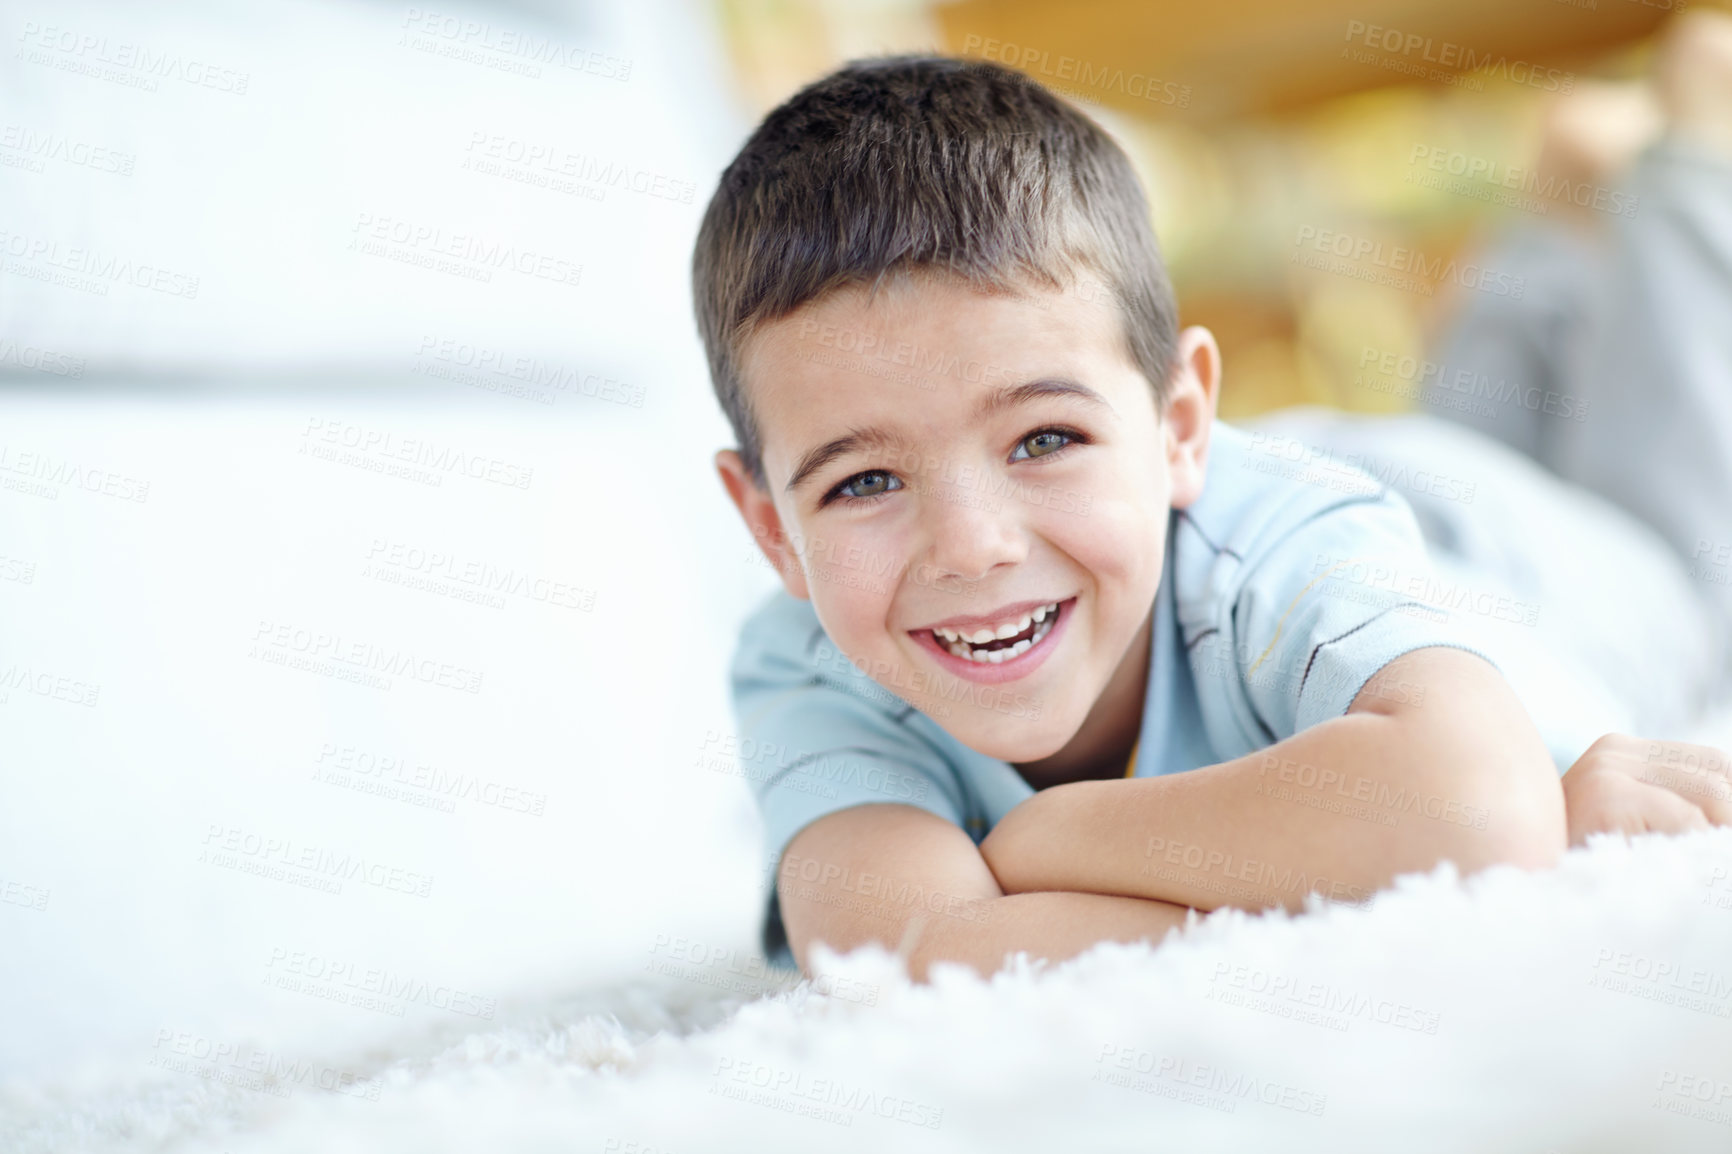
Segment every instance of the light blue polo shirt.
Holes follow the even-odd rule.
[[[1293,461],[1284,441],[1215,421],[1203,492],[1189,508],[1170,512],[1165,529],[1165,562],[1153,610],[1147,689],[1134,768],[1136,777],[1182,772],[1244,756],[1330,718],[1341,717],[1368,679],[1390,661],[1414,649],[1437,645],[1466,649],[1502,668],[1488,640],[1437,596],[1425,542],[1411,508],[1400,495],[1356,468]],[[809,604],[779,589],[749,616],[730,665],[741,765],[763,817],[766,842],[764,949],[773,965],[792,966],[774,887],[784,849],[802,827],[827,814],[856,805],[891,802],[914,805],[955,823],[978,844],[1003,816],[1035,792],[1010,764],[978,753],[854,666],[831,642]]]

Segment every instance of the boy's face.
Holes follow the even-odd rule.
[[[870,304],[863,289],[842,289],[760,329],[743,351],[742,371],[758,418],[767,491],[751,486],[735,451],[720,452],[716,461],[731,495],[792,596],[810,600],[827,634],[855,665],[980,753],[1015,764],[1059,752],[1076,736],[1102,693],[1142,681],[1151,608],[1160,582],[1170,508],[1187,506],[1201,490],[1218,377],[1218,354],[1206,329],[1183,332],[1167,414],[1158,413],[1149,383],[1128,357],[1119,310],[1099,284],[1017,297],[981,294],[953,281],[918,275],[889,281]],[[980,629],[1019,628],[987,643]],[[1033,612],[1058,603],[1040,622]]]

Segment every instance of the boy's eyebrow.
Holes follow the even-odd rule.
[[[1024,404],[1034,399],[1051,396],[1067,396],[1084,403],[1111,409],[1110,403],[1098,392],[1076,381],[1063,378],[1037,380],[990,392],[982,398],[972,417],[973,421],[981,421],[1005,409]],[[895,433],[874,427],[866,429],[854,429],[813,449],[802,457],[785,488],[790,494],[836,458],[861,450],[894,448],[902,442]]]

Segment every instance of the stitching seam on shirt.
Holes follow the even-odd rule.
[[[1216,544],[1194,519],[1189,514],[1187,510],[1181,509],[1175,511],[1178,517],[1189,525],[1206,544],[1217,553],[1233,557],[1236,560],[1243,560],[1240,554],[1226,546]]]
[[[1313,648],[1298,690],[1298,695],[1302,698],[1305,685],[1317,655],[1323,647],[1333,644],[1347,637],[1373,623],[1389,612],[1407,605],[1414,605],[1424,608],[1423,602],[1405,601],[1387,607],[1341,634],[1324,642],[1320,642]]]
[[[1363,557],[1348,558],[1338,561],[1327,570],[1310,581],[1293,599],[1278,621],[1275,632],[1268,645],[1245,675],[1248,681],[1280,641],[1287,620],[1303,598],[1317,583],[1326,579],[1338,569],[1346,565],[1350,565],[1358,561],[1375,559],[1375,555]]]

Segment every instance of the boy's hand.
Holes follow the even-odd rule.
[[[1725,751],[1710,746],[1649,740],[1610,733],[1595,741],[1562,778],[1570,845],[1583,845],[1591,833],[1614,831],[1627,835],[1645,832],[1679,833],[1721,825],[1732,825],[1732,779],[1728,775],[1732,760]]]

